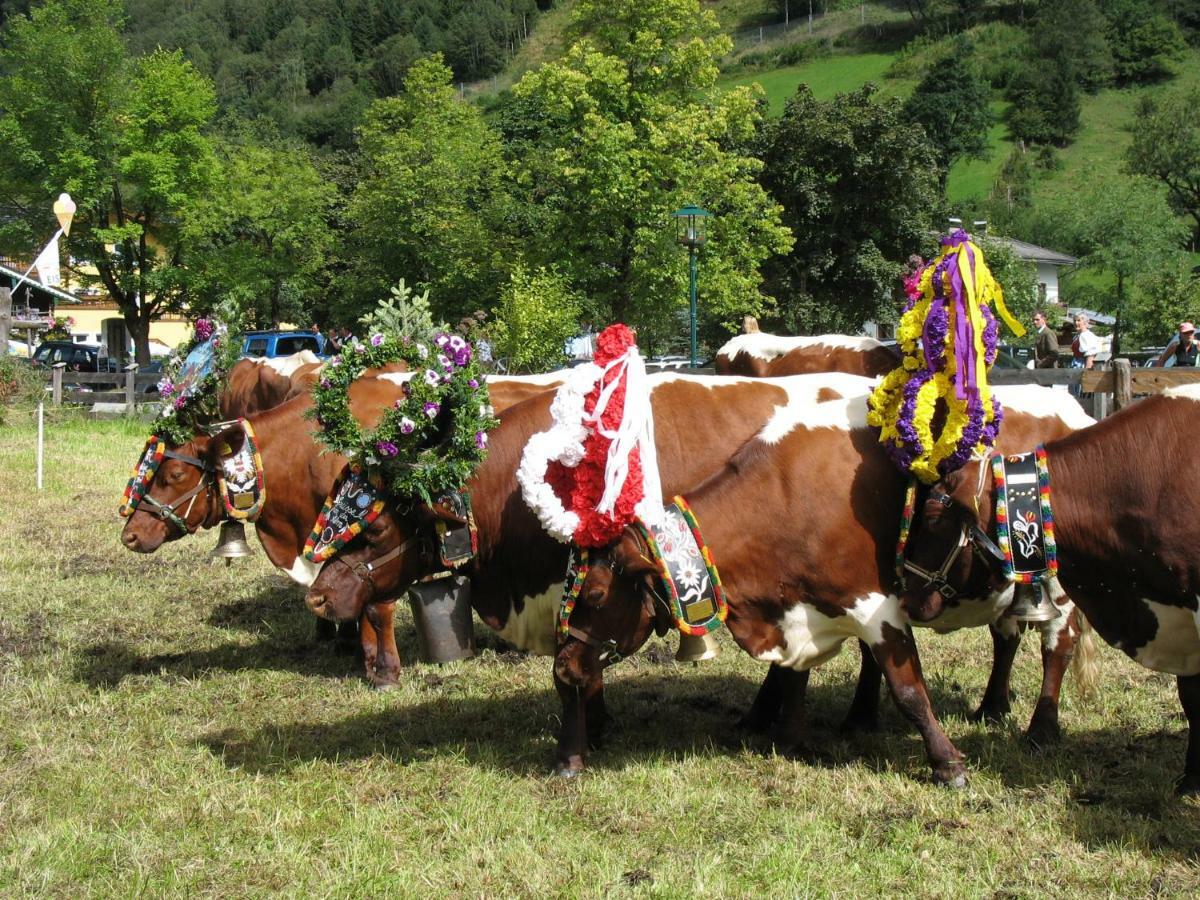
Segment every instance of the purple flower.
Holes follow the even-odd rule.
[[[471,378],[468,382],[469,387],[473,389],[477,389],[479,387],[479,383],[477,379]]]
[[[449,338],[448,345],[450,350],[456,353],[467,345],[466,341],[461,337],[457,335],[454,335]]]
[[[446,347],[449,343],[451,339],[446,333],[440,333],[434,338],[434,343],[437,347],[442,348]]]
[[[329,365],[332,367],[336,367],[342,364],[342,358],[340,354],[338,355],[334,355],[329,361]]]
[[[376,347],[380,346],[383,342],[383,335],[378,333],[371,335],[370,340],[371,345]]]
[[[378,441],[375,445],[377,452],[384,457],[395,457],[398,453],[398,449],[396,445],[389,441]]]
[[[215,329],[212,321],[206,318],[201,318],[196,321],[194,329],[196,339],[202,342],[208,340],[212,335]]]
[[[356,353],[366,353],[366,347],[360,343],[356,343],[354,346]]]
[[[173,404],[175,410],[177,411],[182,410],[185,405],[187,401],[185,397],[181,396],[176,398]]]
[[[160,394],[164,399],[174,392],[175,386],[170,380],[169,378],[164,378],[158,383],[157,387]]]
[[[475,441],[478,449],[483,450],[487,448],[488,441],[487,434],[483,431],[478,431],[475,436]]]
[[[423,377],[430,386],[437,386],[440,382],[441,379],[439,373],[432,369],[426,369]]]
[[[320,382],[320,386],[325,389],[331,388],[332,384],[328,378],[322,378]]]
[[[400,421],[399,426],[401,433],[407,435],[412,433],[415,429],[416,425],[412,420],[406,417],[402,417]]]
[[[437,358],[439,364],[445,369],[450,369],[453,365],[452,361],[444,354],[439,354]]]
[[[424,413],[431,419],[435,418],[439,414],[441,407],[439,403],[433,402],[426,402],[423,406]]]
[[[465,367],[471,360],[472,353],[470,345],[465,344],[455,352],[454,362],[459,367]]]

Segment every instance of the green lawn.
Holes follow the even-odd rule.
[[[676,665],[662,646],[609,669],[609,703],[620,725],[582,778],[565,782],[549,775],[559,707],[546,661],[505,652],[481,625],[479,658],[442,667],[411,664],[394,693],[374,694],[357,675],[355,663],[312,641],[312,623],[296,589],[279,579],[260,554],[228,568],[207,563],[211,532],[138,557],[118,545],[117,499],[146,431],[138,424],[50,421],[45,492],[33,491],[34,428],[23,411],[0,430],[0,578],[5,590],[0,646],[0,896],[571,896],[1195,896],[1200,889],[1200,806],[1170,798],[1170,782],[1181,769],[1186,734],[1172,681],[1103,648],[1100,697],[1082,702],[1068,677],[1063,706],[1064,744],[1037,756],[1018,741],[1040,678],[1039,654],[1028,636],[1017,663],[1015,720],[1003,728],[971,723],[965,718],[982,693],[990,644],[986,633],[919,636],[933,699],[949,735],[968,756],[973,782],[961,793],[933,787],[919,740],[886,701],[883,733],[849,741],[834,727],[851,698],[858,662],[849,651],[819,671],[811,689],[811,760],[786,760],[732,728],[765,670],[722,637],[723,656],[698,667]],[[397,615],[401,652],[411,661],[416,647],[408,615]]]
[[[906,81],[890,80],[883,77],[893,60],[893,55],[880,53],[865,54],[839,55],[814,60],[802,65],[777,69],[762,73],[744,74],[722,78],[720,85],[726,88],[754,83],[760,84],[766,93],[771,115],[781,115],[786,101],[794,94],[799,83],[807,83],[818,99],[827,100],[838,94],[856,89],[873,80],[880,88],[881,95],[906,97],[915,85]]]
[[[987,147],[983,159],[970,159],[960,160],[951,166],[947,179],[947,198],[952,203],[986,199],[996,178],[1012,147],[1003,118],[1009,104],[1000,100],[989,104],[994,121],[987,134]]]

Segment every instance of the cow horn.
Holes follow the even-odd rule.
[[[1021,622],[1035,623],[1049,621],[1059,616],[1060,612],[1049,599],[1044,597],[1040,586],[1019,583],[1015,585],[1014,598],[1009,608],[1008,614],[1014,619]]]
[[[697,636],[681,633],[679,646],[674,659],[679,662],[698,662],[714,658],[720,654],[720,648],[714,635],[710,633]]]
[[[253,555],[253,551],[247,542],[243,523],[239,521],[226,520],[221,523],[217,545],[210,553],[210,557],[226,559],[227,563],[233,559]]]

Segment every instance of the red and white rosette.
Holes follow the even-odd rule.
[[[655,523],[662,517],[662,492],[656,456],[649,381],[631,329],[616,323],[599,334],[593,362],[573,369],[557,393],[551,407],[552,427],[530,438],[516,474],[526,502],[549,533],[562,542],[584,547],[600,547],[615,541],[624,527],[636,518]]]

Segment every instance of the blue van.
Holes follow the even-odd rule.
[[[257,358],[270,358],[288,356],[307,349],[321,358],[327,355],[324,351],[325,341],[323,336],[308,330],[265,330],[245,332],[242,355]]]

